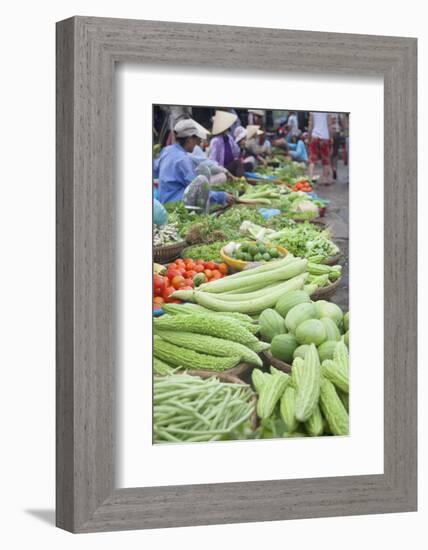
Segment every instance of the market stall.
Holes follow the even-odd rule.
[[[322,199],[307,178],[304,165],[274,157],[274,161],[243,177],[227,181],[215,188],[234,195],[235,203],[227,208],[213,207],[208,213],[187,208],[182,201],[166,204],[167,219],[164,224],[154,227],[154,271],[153,277],[154,343],[154,441],[160,443],[332,435],[348,434],[349,355],[349,312],[330,301],[342,282],[343,263],[347,260],[336,243],[328,217],[330,202]]]

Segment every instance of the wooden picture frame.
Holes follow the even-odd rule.
[[[57,526],[76,533],[112,530],[151,528],[378,513],[415,511],[417,506],[417,312],[417,207],[416,203],[417,83],[416,38],[359,35],[83,17],[75,17],[57,23],[57,474]],[[186,66],[205,66],[246,69],[262,76],[264,70],[320,73],[330,71],[342,74],[381,75],[384,80],[384,183],[384,253],[384,337],[384,473],[377,475],[117,489],[114,485],[115,451],[114,395],[115,391],[115,207],[113,106],[114,102],[114,71],[116,62]],[[251,56],[247,55],[249,43],[253,44]]]

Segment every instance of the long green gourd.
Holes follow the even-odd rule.
[[[257,414],[262,419],[269,418],[272,414],[277,403],[284,392],[290,378],[287,374],[275,369],[271,368],[271,376],[263,385],[260,392],[257,404]]]
[[[219,300],[226,302],[237,302],[258,299],[256,298],[263,297],[271,291],[278,291],[282,288],[288,289],[287,284],[289,280],[285,281],[277,281],[271,285],[265,286],[260,283],[258,290],[250,292],[235,293],[234,291],[232,292],[213,294],[213,296]]]
[[[312,414],[309,418],[304,424],[304,426],[309,436],[316,437],[321,436],[324,431],[324,423],[320,408],[318,404],[317,404]]]
[[[182,315],[176,315],[166,319],[165,316],[154,319],[154,327],[159,329],[189,332],[209,335],[234,341],[246,345],[255,344],[259,342],[256,336],[254,335],[235,320],[220,316],[214,316],[210,314],[204,314],[190,315],[184,314]]]
[[[242,313],[253,314],[259,313],[265,309],[273,307],[284,291],[302,288],[307,274],[302,274],[289,280],[285,286],[281,285],[281,288],[272,290],[270,288],[265,295],[259,298],[252,300],[245,300],[238,302],[226,302],[221,300],[207,292],[199,292],[195,293],[196,300],[199,304],[215,311],[237,311]]]
[[[247,347],[239,343],[206,335],[187,332],[173,331],[166,331],[157,329],[157,332],[163,340],[184,348],[191,349],[198,352],[221,357],[235,356],[239,356],[241,361],[246,362],[253,365],[262,366],[262,360],[258,355]]]
[[[234,280],[238,279],[243,281],[243,284],[249,284],[243,280],[249,276],[252,276],[261,273],[269,272],[278,269],[282,269],[286,265],[290,263],[296,259],[292,254],[288,254],[285,258],[272,261],[254,268],[250,268],[245,270],[240,271],[227,277],[228,280]],[[216,284],[216,281],[213,281],[212,284]]]
[[[304,364],[304,368],[300,369],[297,381],[297,386],[295,412],[296,417],[299,421],[304,422],[308,420],[314,411],[319,399],[320,387],[320,365],[317,350],[314,344],[311,344],[305,355]]]
[[[220,357],[199,353],[195,351],[177,346],[166,341],[155,334],[153,352],[155,357],[165,362],[167,361],[172,365],[189,369],[204,370],[223,371],[232,368],[238,364],[240,360],[239,356]]]
[[[258,283],[260,282],[261,286],[266,286],[271,283],[278,281],[288,280],[305,271],[308,262],[304,259],[297,259],[295,258],[287,264],[280,268],[260,273],[248,275],[245,282],[249,285]],[[218,293],[235,289],[238,289],[242,287],[242,279],[233,279],[225,276],[224,278],[201,285],[198,290],[209,293]]]
[[[330,430],[335,435],[348,435],[349,431],[349,416],[339,396],[338,395],[334,386],[330,381],[323,377],[322,376],[320,387],[320,404],[322,412],[326,419]]]
[[[297,428],[299,424],[295,416],[295,400],[296,390],[290,383],[286,388],[281,398],[280,403],[280,412],[281,416],[287,427],[288,434],[294,432]]]

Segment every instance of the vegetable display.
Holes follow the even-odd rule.
[[[176,223],[171,223],[162,226],[154,225],[153,228],[153,242],[154,246],[163,246],[177,242],[182,240],[179,235]]]
[[[349,435],[349,359],[347,347],[343,342],[338,342],[334,356],[334,361],[327,360],[321,363],[315,344],[308,345],[303,357],[296,357],[293,361],[291,377],[271,367],[270,374],[257,369],[252,371],[252,382],[259,399],[257,407],[257,413],[260,419],[260,426],[258,430],[258,437],[295,437],[304,436],[317,437],[323,435]],[[332,368],[336,374],[331,376]]]
[[[175,374],[165,377],[154,377],[153,431],[155,443],[174,442],[200,442],[222,440],[230,438],[236,430],[241,429],[249,420],[254,410],[253,393],[248,385],[222,382],[215,378],[203,379],[199,377],[185,374]]]
[[[342,266],[337,261],[342,255],[325,223],[312,221],[329,202],[317,197],[306,174],[306,166],[281,157],[269,159],[274,163],[256,167],[257,174],[220,184],[214,188],[232,194],[236,200],[232,206],[201,214],[187,209],[181,201],[164,205],[169,217],[165,226],[153,226],[153,243],[155,247],[186,241],[188,245],[174,262],[153,265],[153,438],[155,443],[200,442],[238,439],[261,439],[283,437],[343,436],[349,434],[349,403],[350,381],[349,356],[349,314],[333,302],[316,298],[330,296],[342,283]]]
[[[253,242],[244,241],[244,242],[238,244],[231,252],[231,257],[240,260],[248,262],[268,262],[274,259],[276,259],[282,256],[281,252],[277,248],[261,241]]]

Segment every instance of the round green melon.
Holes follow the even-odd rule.
[[[325,341],[327,337],[327,333],[324,324],[320,321],[316,319],[308,319],[299,324],[295,332],[296,339],[299,344],[314,344],[317,346],[321,345]]]
[[[307,303],[311,302],[309,295],[305,291],[301,290],[295,290],[284,293],[281,297],[276,304],[275,309],[281,316],[285,318],[289,311],[294,307],[302,303]]]
[[[271,347],[270,351],[274,357],[283,361],[291,365],[293,358],[293,354],[298,345],[296,338],[290,334],[281,334],[274,337],[271,343]]]

